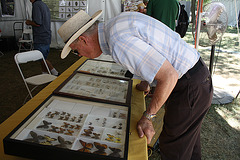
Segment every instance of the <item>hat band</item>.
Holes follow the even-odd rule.
[[[65,44],[69,41],[72,36],[79,30],[89,22],[93,19],[92,18],[83,25],[75,32],[65,41]]]

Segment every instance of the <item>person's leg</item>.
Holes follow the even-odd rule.
[[[57,76],[59,74],[55,68],[53,66],[49,60],[47,60],[48,55],[50,51],[50,45],[42,44],[34,44],[34,49],[41,51],[41,52],[43,55],[48,66],[50,71],[52,74]],[[42,72],[45,73],[47,73],[47,70],[44,63],[43,62],[42,60],[41,64],[42,68]]]
[[[212,84],[210,74],[205,64],[192,75],[185,76],[185,77],[180,79],[177,84],[167,101],[165,107],[166,110],[164,118],[164,123],[163,130],[159,138],[160,144],[160,149],[162,160],[201,160],[200,135],[201,123],[211,104],[212,96]]]

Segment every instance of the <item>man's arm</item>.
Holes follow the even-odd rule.
[[[157,80],[157,83],[153,97],[149,106],[146,112],[149,114],[156,114],[165,102],[171,93],[176,84],[178,80],[178,74],[168,60],[165,60],[165,61],[157,73],[155,77],[155,80]],[[152,122],[149,120],[144,116],[143,115],[139,121],[138,120],[137,128],[139,137],[144,137],[142,136],[146,135],[148,145],[151,141],[151,140],[155,133]]]
[[[34,22],[30,20],[26,20],[25,24],[26,23],[27,25],[36,26],[34,27],[39,27],[41,25],[39,25]]]

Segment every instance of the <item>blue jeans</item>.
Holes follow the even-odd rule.
[[[43,55],[45,59],[47,59],[50,49],[50,44],[40,44],[36,43],[38,44],[35,43],[34,45],[34,49],[37,50],[39,50]]]

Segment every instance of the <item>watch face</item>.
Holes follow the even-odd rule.
[[[146,111],[142,114],[149,120],[151,120],[155,117],[157,116],[154,114],[148,114]]]

